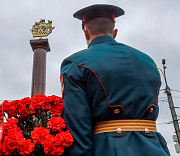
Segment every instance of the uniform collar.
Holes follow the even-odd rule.
[[[111,41],[116,42],[112,36],[106,35],[102,35],[104,36],[99,36],[94,38],[91,42],[88,47],[89,48],[99,43],[106,42],[107,41]]]

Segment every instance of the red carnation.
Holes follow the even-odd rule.
[[[64,106],[62,102],[62,97],[57,97],[59,96],[51,95],[53,96],[49,96],[46,98],[46,102],[49,102],[51,106],[50,112],[52,112],[50,113],[54,115],[52,116],[58,116],[63,113],[64,109]]]
[[[17,125],[18,121],[18,119],[13,118],[9,118],[7,122],[5,124],[4,122],[3,131],[3,135],[4,137],[7,136],[10,131],[20,131],[20,129]]]
[[[64,128],[66,127],[66,123],[62,117],[50,117],[52,118],[48,121],[47,126],[48,126],[53,130],[51,131],[57,132],[55,131],[60,131]]]
[[[3,111],[6,112],[7,112],[10,105],[10,102],[7,100],[6,100],[2,103],[3,105]]]
[[[46,128],[42,127],[35,127],[33,131],[31,133],[31,137],[33,140],[34,144],[39,144],[43,145],[44,141],[47,136],[49,136],[50,130]]]
[[[47,102],[53,102],[58,101],[62,102],[62,97],[57,97],[59,96],[51,95],[53,96],[48,96],[46,99]]]
[[[64,107],[63,103],[57,102],[57,103],[52,105],[50,111],[50,113],[54,116],[58,116],[63,113],[64,109]]]
[[[21,98],[21,103],[25,106],[30,104],[31,100],[31,98],[27,97],[22,99]]]
[[[70,147],[74,141],[72,136],[70,132],[69,131],[68,129],[67,131],[63,132],[65,131],[62,131],[56,135],[55,140],[55,142],[58,142],[56,143],[60,142],[63,147]]]
[[[25,139],[27,140],[23,139],[25,140],[20,140],[19,143],[18,152],[22,155],[29,155],[33,150],[34,152],[34,148],[35,146],[32,142],[31,144],[31,139]]]
[[[50,104],[45,102],[46,98],[46,96],[44,95],[38,94],[40,95],[35,95],[32,99],[32,101],[30,103],[29,110],[33,112],[34,113],[36,108],[41,108],[42,110],[46,109],[50,109]]]
[[[14,101],[10,102],[8,102],[7,100],[3,102],[3,106],[4,112],[6,112],[7,113],[9,118],[12,117],[16,117],[18,113],[18,106],[19,100]]]
[[[53,102],[54,103],[57,99],[58,101],[58,96],[53,95],[51,96],[46,97],[46,102],[50,102],[48,103]]]
[[[54,154],[55,153],[54,140],[54,136],[52,135],[48,135],[50,136],[46,137],[43,144],[44,148],[44,152],[48,155]]]
[[[56,139],[54,138],[57,138],[51,135],[47,141],[45,141],[43,145],[44,147],[44,151],[47,155],[51,155],[55,156],[62,155],[63,151],[64,153],[64,148],[60,140],[59,141]]]
[[[8,135],[6,136],[3,142],[2,147],[2,152],[6,155],[11,155],[19,146],[19,142],[22,140],[24,140],[24,138],[22,134],[22,131],[21,130],[17,131],[16,130],[12,131],[9,131]]]
[[[26,107],[22,107],[19,111],[20,118],[22,118],[26,117],[30,114],[27,108]]]

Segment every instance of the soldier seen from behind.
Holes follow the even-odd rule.
[[[73,146],[66,150],[64,156],[170,156],[166,142],[160,133],[156,129],[156,121],[159,109],[158,100],[159,89],[161,84],[160,75],[154,62],[148,55],[127,45],[120,43],[115,40],[117,29],[114,29],[115,23],[115,18],[124,15],[124,10],[116,6],[110,5],[103,5],[99,4],[90,6],[75,12],[74,17],[82,21],[82,26],[86,39],[88,45],[87,49],[75,53],[64,60],[61,66],[61,79],[63,95],[63,102],[65,107],[64,116],[68,130],[72,133],[74,140]]]

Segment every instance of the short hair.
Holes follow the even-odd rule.
[[[108,18],[100,17],[101,18],[96,18],[89,21],[85,24],[85,27],[89,30],[92,35],[107,34],[112,34],[115,26],[115,22],[112,19]]]

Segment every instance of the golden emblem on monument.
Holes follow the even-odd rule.
[[[48,36],[52,31],[55,27],[52,27],[52,21],[49,21],[48,19],[48,23],[45,23],[45,19],[41,19],[40,22],[35,22],[35,23],[32,28],[32,29],[29,30],[32,32],[33,37],[41,37]]]

